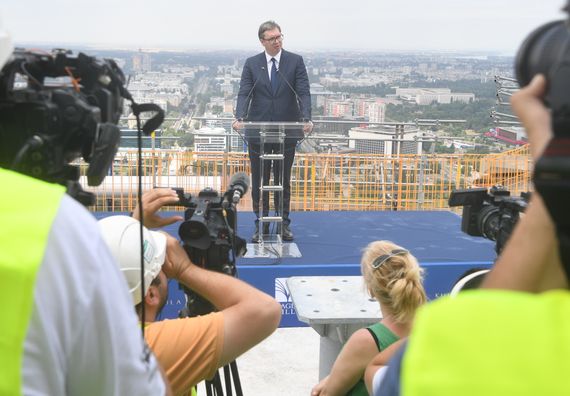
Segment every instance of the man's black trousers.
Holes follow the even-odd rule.
[[[290,222],[289,218],[291,189],[290,182],[292,166],[294,161],[297,139],[286,138],[284,145],[284,158],[283,162],[265,160],[264,166],[263,185],[269,185],[270,176],[272,169],[274,181],[271,185],[283,185],[283,212],[282,216],[286,225]],[[253,210],[258,219],[260,216],[260,185],[261,177],[260,143],[249,142],[248,146],[252,177],[252,192]],[[279,154],[280,143],[266,143],[264,146],[264,154]],[[263,198],[263,216],[269,215],[269,192],[265,191]],[[275,209],[278,210],[280,194],[277,192],[273,192]],[[283,182],[280,181],[281,173],[280,165],[282,162],[284,167],[283,178]]]

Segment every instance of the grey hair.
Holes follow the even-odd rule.
[[[281,29],[279,25],[274,21],[272,19],[261,24],[258,31],[258,36],[260,40],[265,38],[264,37],[264,33],[267,31],[272,30],[276,28],[281,32]]]

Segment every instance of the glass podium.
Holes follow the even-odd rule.
[[[282,238],[283,216],[282,218],[284,190],[283,184],[284,176],[284,166],[285,142],[287,138],[287,130],[302,129],[305,124],[300,122],[243,122],[244,130],[259,130],[259,135],[260,159],[259,204],[260,212],[259,223],[260,237],[258,243],[248,243],[245,257],[254,258],[265,257],[269,258],[290,257],[302,257],[297,245],[293,242],[284,242]],[[263,177],[267,167],[278,169],[277,180],[271,171],[269,181],[264,182]],[[274,212],[274,216],[263,215],[264,204],[268,204],[269,210]],[[272,149],[268,149],[267,145],[271,145]],[[274,204],[272,209],[271,205],[272,200]],[[275,232],[270,232],[272,227]]]

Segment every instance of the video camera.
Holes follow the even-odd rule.
[[[130,100],[135,115],[145,112],[156,112],[155,116],[148,120],[141,130],[147,134],[160,126],[164,117],[164,111],[152,103],[136,104],[125,86],[125,76],[114,60],[97,58],[81,53],[75,56],[70,51],[55,49],[51,53],[16,49],[9,60],[0,71],[0,167],[10,169],[36,178],[66,186],[68,194],[85,205],[94,205],[95,196],[83,190],[79,182],[80,168],[69,163],[82,156],[89,165],[86,172],[88,186],[99,186],[107,174],[119,145],[120,131],[117,125],[122,112],[124,99]]]
[[[249,178],[244,172],[238,172],[230,179],[229,188],[221,197],[218,192],[210,188],[206,188],[199,192],[197,196],[186,193],[180,188],[174,188],[180,200],[178,204],[187,208],[184,217],[184,221],[180,226],[178,231],[185,250],[192,262],[205,268],[232,276],[236,276],[235,258],[243,256],[246,252],[246,241],[236,235],[237,223],[237,210],[236,205],[249,188]],[[206,300],[188,288],[180,284],[188,299],[186,306],[180,313],[181,317],[202,315],[213,311],[214,307]]]
[[[131,98],[124,87],[125,77],[115,62],[109,59],[99,59],[80,53],[76,56],[65,50],[55,50],[51,53],[30,51],[16,48],[11,58],[0,72],[0,166],[50,182],[62,184],[68,187],[68,193],[86,205],[93,203],[93,195],[82,190],[78,182],[79,168],[68,163],[81,156],[88,162],[87,177],[89,186],[99,185],[105,177],[117,150],[120,136],[117,124],[123,108],[123,98]]]
[[[511,197],[510,192],[501,186],[493,186],[489,191],[485,188],[480,188],[456,190],[451,193],[449,200],[449,207],[463,206],[461,229],[464,233],[473,236],[480,236],[496,242],[495,249],[498,255],[501,252],[520,216],[520,213],[525,210],[530,197],[530,193],[524,193],[519,197]]]

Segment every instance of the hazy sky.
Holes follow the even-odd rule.
[[[284,48],[296,51],[348,49],[359,50],[486,50],[514,53],[527,34],[543,23],[566,17],[560,10],[567,0],[285,0],[279,1],[219,0],[0,0],[0,11],[5,25],[16,43],[62,45],[102,45],[108,47],[193,49],[261,49],[257,36],[257,28],[261,22],[272,18],[279,23],[285,36]]]

